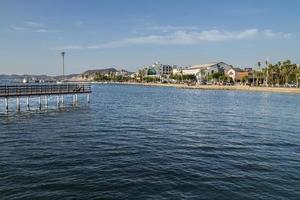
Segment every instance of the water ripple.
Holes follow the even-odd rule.
[[[112,85],[94,85],[91,106],[83,106],[76,109],[68,108],[63,110],[33,111],[16,114],[0,114],[0,199],[299,199],[300,171],[300,115],[297,111],[300,96],[289,94],[270,94],[227,91],[207,91],[170,88]]]

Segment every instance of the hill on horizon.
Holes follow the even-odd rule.
[[[37,74],[0,74],[0,79],[22,79],[27,77],[31,77],[48,78],[58,78],[63,76],[61,75],[55,75]],[[107,74],[111,72],[116,73],[114,72],[122,71],[115,68],[111,67],[108,68],[96,69],[91,70],[87,70],[81,73],[66,74],[65,77],[68,78],[81,75],[95,75],[96,73]]]
[[[103,68],[105,69],[100,69],[88,70],[82,73],[84,75],[90,75],[88,76],[95,75],[97,73],[103,74],[107,74],[111,72],[115,73],[115,72],[119,71],[117,69],[113,68]]]

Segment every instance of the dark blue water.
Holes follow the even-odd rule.
[[[89,107],[83,105],[79,108],[62,111],[50,110],[46,112],[26,112],[19,114],[0,115],[0,199],[300,199],[300,95],[238,92],[234,91],[214,91],[188,90],[172,88],[116,85],[94,85],[93,90],[92,101]]]

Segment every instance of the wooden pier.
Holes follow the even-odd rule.
[[[34,96],[39,98],[39,106],[41,110],[42,104],[41,97],[44,97],[45,103],[45,107],[48,107],[48,96],[57,96],[57,106],[64,105],[64,95],[73,95],[73,105],[77,105],[76,104],[78,100],[77,94],[86,94],[87,98],[87,102],[89,102],[90,96],[89,96],[92,91],[90,84],[76,83],[65,83],[61,84],[59,83],[57,84],[29,84],[7,85],[0,85],[0,98],[5,98],[5,110],[8,111],[9,107],[9,98],[16,98],[17,111],[20,111],[20,98],[27,98],[26,105],[27,103],[27,109],[29,109],[29,103],[30,97],[34,97]]]

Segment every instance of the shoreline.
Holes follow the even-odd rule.
[[[191,89],[212,90],[227,90],[238,91],[259,92],[282,93],[295,94],[300,94],[300,88],[287,88],[267,87],[263,87],[243,86],[230,86],[210,85],[194,85],[190,86],[188,85],[182,84],[164,83],[166,84],[160,83],[147,83],[127,82],[109,82],[105,83],[101,82],[92,82],[90,83],[97,84],[111,84],[136,85],[145,86],[166,87],[174,87],[184,89]]]

